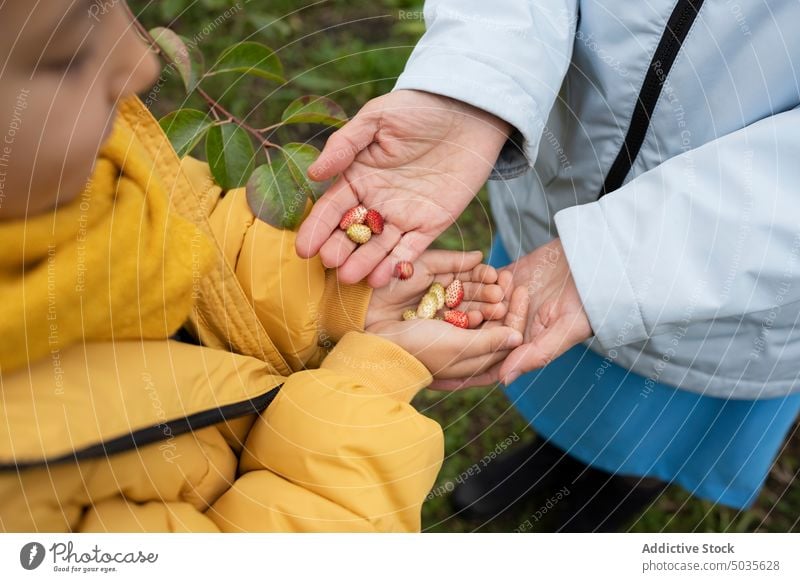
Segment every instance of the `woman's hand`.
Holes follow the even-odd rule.
[[[490,114],[455,100],[419,91],[397,91],[375,99],[366,104],[352,120],[331,136],[319,158],[308,171],[312,179],[322,181],[339,174],[339,178],[314,206],[298,233],[296,248],[300,257],[309,257],[319,253],[326,267],[338,269],[338,277],[344,283],[354,283],[369,275],[368,283],[377,288],[389,283],[394,265],[401,260],[415,261],[440,233],[454,222],[487,179],[510,130],[508,124]],[[383,233],[358,248],[337,226],[345,211],[359,204],[380,211],[386,222]]]
[[[512,273],[515,295],[523,294],[530,305],[524,306],[522,296],[511,302],[506,319],[506,324],[524,330],[524,343],[509,353],[508,357],[480,375],[436,382],[433,387],[444,390],[456,390],[467,387],[488,385],[500,381],[508,385],[522,374],[543,367],[575,345],[590,338],[592,330],[559,239],[554,240],[538,248],[501,271],[500,278]]]
[[[502,320],[508,311],[508,293],[511,283],[511,273],[499,275],[494,268],[480,263],[482,256],[481,252],[463,253],[446,251],[427,251],[415,264],[414,274],[410,279],[396,282],[374,292],[368,309],[365,326],[367,332],[382,336],[399,345],[416,357],[439,379],[456,378],[478,374],[501,361],[523,341],[522,325],[509,326]],[[415,308],[434,280],[447,286],[456,277],[464,283],[464,299],[459,309],[468,313],[470,329],[461,329],[443,321],[421,320],[401,321],[402,311]]]
[[[515,284],[527,287],[530,303],[525,331],[525,343],[513,351],[499,369],[499,377],[506,384],[513,382],[520,374],[543,367],[575,345],[590,338],[592,334],[592,329],[570,270],[564,250],[559,238],[538,248],[507,268],[513,275]]]

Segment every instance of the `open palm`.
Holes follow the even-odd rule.
[[[524,332],[524,341],[520,346],[512,350],[505,359],[481,374],[437,381],[434,387],[444,390],[456,390],[467,387],[488,385],[500,381],[508,385],[522,374],[543,367],[575,345],[591,337],[592,329],[570,270],[564,250],[559,239],[554,239],[503,269],[499,274],[501,278],[510,273],[513,277],[514,294],[522,293],[527,298],[527,305],[520,298],[511,301],[504,323]]]
[[[506,268],[513,273],[515,285],[526,286],[530,300],[524,343],[512,352],[500,367],[498,375],[507,385],[522,373],[541,368],[573,346],[591,337],[592,330],[567,261],[566,255],[559,239],[555,239],[530,253]]]
[[[299,256],[309,257],[319,253],[327,268],[339,267],[338,278],[345,283],[354,283],[369,275],[368,282],[374,287],[386,286],[397,261],[415,261],[438,235],[454,222],[486,180],[508,133],[508,125],[491,115],[463,103],[444,97],[417,91],[397,91],[370,101],[349,123],[331,136],[319,158],[309,171],[310,178],[322,181],[339,174],[339,178],[317,203],[299,231],[296,244]],[[386,221],[384,232],[358,248],[337,226],[346,209],[362,204],[381,213]]]

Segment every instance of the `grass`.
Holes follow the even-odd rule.
[[[372,3],[359,0],[330,0],[323,2],[288,0],[241,3],[233,16],[220,22],[219,16],[238,3],[228,0],[199,0],[189,5],[183,0],[146,1],[131,0],[130,4],[148,27],[167,25],[189,38],[213,27],[197,44],[210,64],[225,47],[240,40],[257,40],[277,50],[291,82],[279,90],[277,84],[246,78],[217,78],[203,84],[212,95],[220,96],[223,104],[258,128],[276,121],[286,104],[299,95],[311,93],[332,96],[352,116],[365,101],[390,91],[424,25],[418,18],[408,18],[408,12],[422,9],[417,0],[380,0]],[[755,507],[743,513],[692,498],[677,487],[670,488],[631,527],[631,531],[646,532],[709,532],[800,531],[800,484],[800,441],[796,429],[778,460]],[[433,492],[446,493],[449,484],[512,434],[524,441],[532,439],[534,434],[497,388],[451,393],[423,392],[414,402],[423,413],[439,421],[445,431],[446,460]],[[486,194],[482,192],[456,223],[436,241],[439,248],[489,250],[493,229]],[[446,494],[434,494],[422,509],[425,531],[474,531],[477,526],[452,515]],[[185,98],[178,79],[168,78],[151,107],[159,116],[184,104]],[[513,531],[542,501],[509,515],[504,515],[481,527],[480,531]],[[328,134],[302,127],[295,133],[280,133],[278,141],[302,139],[321,145]],[[196,99],[189,99],[189,106],[203,107]]]

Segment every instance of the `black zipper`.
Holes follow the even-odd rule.
[[[207,410],[140,429],[125,435],[101,442],[61,456],[49,459],[0,464],[0,471],[15,471],[60,463],[80,461],[108,456],[147,445],[222,422],[262,411],[268,407],[277,395],[282,386],[278,386],[268,392],[255,398]]]
[[[609,171],[599,194],[598,198],[619,188],[623,183],[640,151],[649,126],[651,117],[666,80],[677,56],[705,0],[678,0],[668,20],[667,25],[651,61],[640,91],[623,145]]]

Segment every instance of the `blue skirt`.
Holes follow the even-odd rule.
[[[646,379],[578,345],[543,369],[522,376],[506,388],[506,395],[539,435],[588,465],[619,475],[655,478],[682,486],[697,497],[737,508],[745,508],[754,503],[782,444],[800,410],[800,394],[775,399],[751,401],[713,398],[663,384],[645,385]],[[498,268],[512,262],[498,238],[493,246],[489,262]]]

